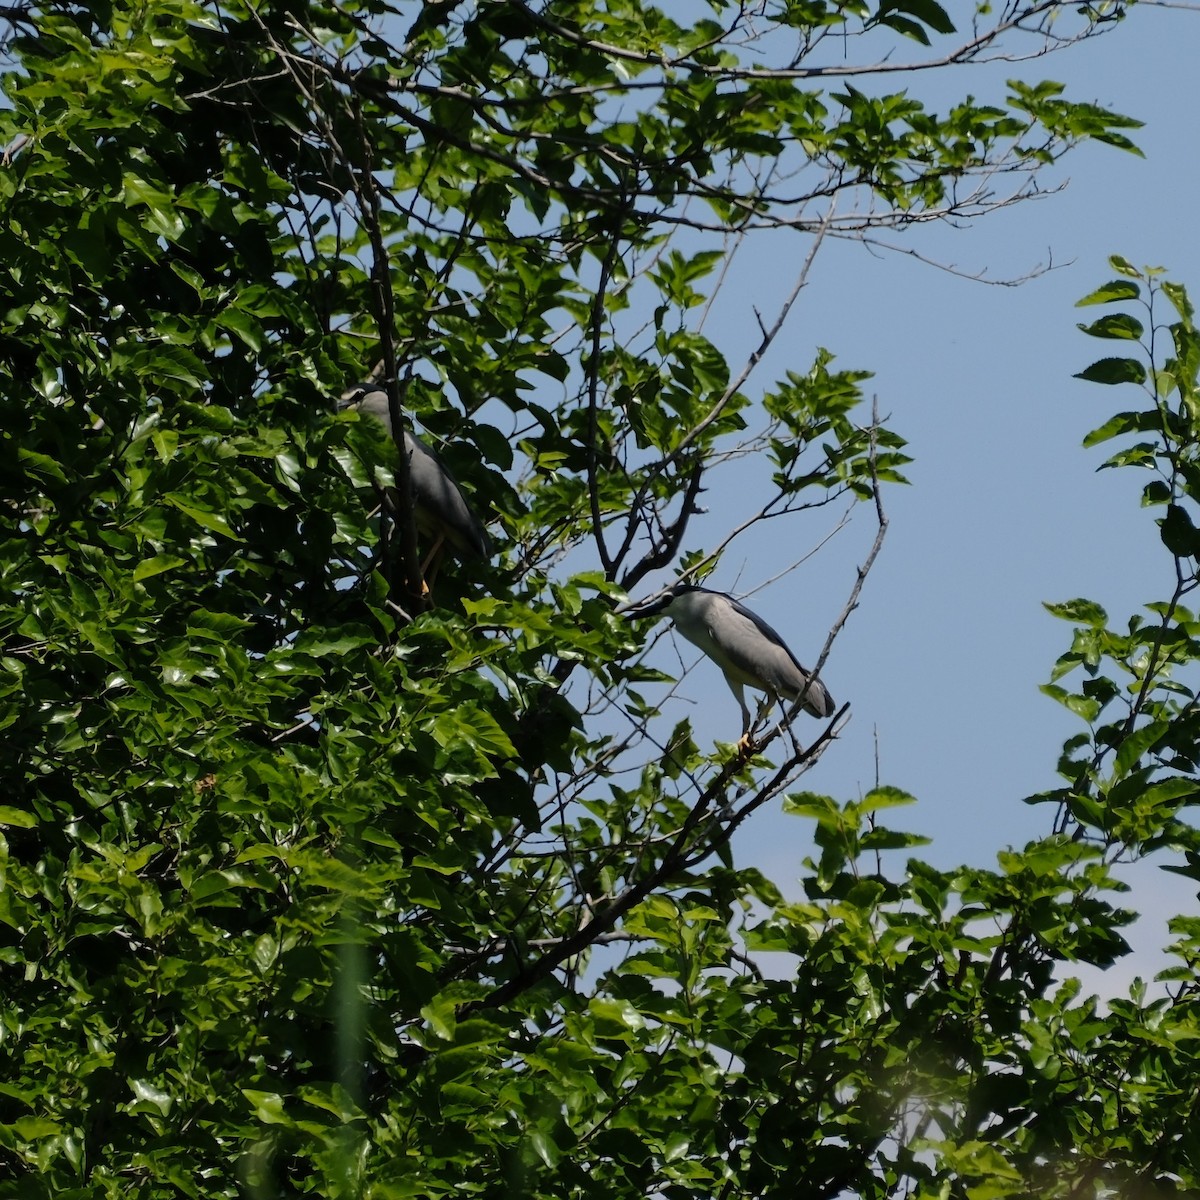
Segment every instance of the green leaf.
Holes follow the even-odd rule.
[[[1175,308],[1186,328],[1190,331],[1193,327],[1194,310],[1185,288],[1181,285],[1168,281],[1162,281],[1161,289]]]
[[[645,1026],[645,1020],[633,1005],[625,1001],[613,1001],[593,998],[588,1007],[601,1029],[606,1025],[619,1027],[623,1031],[639,1031]]]
[[[178,240],[184,230],[184,224],[175,206],[173,197],[132,172],[127,172],[123,181],[123,199],[130,204],[144,206],[150,211],[145,223],[148,229],[170,241]]]
[[[1064,602],[1055,603],[1043,602],[1043,607],[1054,616],[1074,623],[1087,625],[1101,630],[1108,624],[1108,615],[1101,605],[1085,599],[1075,599]]]
[[[1119,313],[1115,314],[1107,314],[1089,325],[1079,324],[1078,328],[1084,333],[1094,337],[1112,339],[1127,339],[1136,340],[1141,338],[1144,331],[1141,322],[1129,314]]]
[[[60,465],[48,455],[33,451],[23,447],[18,447],[17,453],[26,470],[32,475],[51,480],[64,486],[67,482],[67,478]]]
[[[548,1132],[544,1129],[535,1127],[530,1130],[528,1134],[529,1143],[539,1158],[547,1168],[553,1169],[559,1161],[560,1153],[554,1141]]]
[[[136,582],[167,572],[185,564],[187,560],[177,555],[167,554],[161,554],[141,561],[134,570],[132,579]]]
[[[1185,804],[1195,803],[1200,796],[1200,792],[1195,781],[1187,778],[1177,777],[1152,783],[1141,792],[1138,798],[1138,806],[1156,807],[1165,806],[1175,810]]]
[[[1126,412],[1117,414],[1102,425],[1088,434],[1083,441],[1084,448],[1089,448],[1121,435],[1149,431],[1157,431],[1161,426],[1161,419],[1155,410],[1145,412]]]
[[[875,811],[885,808],[912,804],[916,802],[916,798],[910,794],[898,788],[887,786],[872,788],[857,804],[858,810],[863,813]]]
[[[13,1127],[20,1138],[27,1141],[33,1141],[61,1133],[62,1126],[55,1121],[34,1116],[25,1116],[17,1119]]]
[[[192,499],[173,494],[169,494],[164,497],[165,501],[203,527],[218,533],[231,540],[240,540],[222,514],[196,506]]]
[[[286,1113],[282,1096],[278,1093],[242,1088],[242,1094],[250,1104],[257,1120],[266,1125],[289,1125],[294,1124]]]
[[[453,1041],[455,1037],[457,1007],[452,996],[445,993],[437,997],[436,1001],[422,1007],[420,1012],[438,1037],[446,1041]]]
[[[1137,284],[1123,280],[1112,280],[1076,302],[1076,307],[1116,302],[1140,298],[1140,288]]]
[[[1142,503],[1143,507],[1158,506],[1170,503],[1172,494],[1170,485],[1162,480],[1153,480],[1143,488]]]
[[[1048,683],[1039,685],[1039,690],[1044,694],[1054,699],[1090,724],[1094,723],[1100,712],[1102,706],[1098,700],[1090,696],[1069,693],[1058,685]]]
[[[216,318],[218,324],[233,333],[255,352],[260,352],[263,348],[264,343],[262,327],[255,318],[235,307],[231,307],[223,310]]]
[[[152,1107],[164,1116],[169,1115],[173,1103],[173,1099],[170,1094],[164,1091],[147,1080],[129,1078],[127,1082],[138,1103],[143,1103]]]
[[[1143,384],[1146,378],[1144,366],[1136,359],[1111,357],[1095,361],[1082,372],[1076,373],[1075,378],[1110,385],[1125,383]]]
[[[864,850],[898,849],[930,844],[932,839],[928,837],[907,832],[876,827],[863,834],[860,844]]]
[[[945,35],[954,33],[957,29],[946,11],[936,0],[893,0],[892,6],[909,13],[937,32]]]
[[[1200,536],[1186,509],[1176,503],[1167,506],[1167,513],[1159,522],[1161,541],[1171,553],[1179,557],[1187,557],[1200,555]]]
[[[199,389],[207,372],[198,357],[185,347],[160,342],[148,345],[139,343],[119,345],[112,350],[114,367],[127,369],[136,376],[158,384],[163,380],[173,380],[193,389]]]
[[[837,824],[842,820],[841,808],[831,797],[809,792],[801,792],[786,796],[783,805],[783,812],[791,814],[812,817],[822,822]]]
[[[929,37],[924,27],[918,22],[900,14],[894,12],[878,18],[879,23],[891,28],[913,39],[926,46],[930,45]]]
[[[1143,756],[1165,736],[1169,728],[1165,721],[1152,721],[1129,734],[1119,745],[1114,764],[1113,776],[1114,780],[1122,779],[1142,760]]]

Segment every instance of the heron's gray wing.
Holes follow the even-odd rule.
[[[489,558],[492,552],[490,539],[481,522],[465,500],[454,477],[430,448],[407,428],[403,437],[409,458],[409,474],[414,507],[419,524],[429,533],[444,536],[459,556]],[[391,437],[392,425],[387,392],[371,383],[359,383],[346,390],[339,399],[339,409],[352,408],[377,419]]]
[[[731,597],[725,597],[727,603],[715,607],[711,620],[714,624],[713,635],[742,675],[745,682],[762,690],[764,684],[778,695],[794,701],[804,692],[803,709],[818,717],[827,717],[833,712],[834,702],[824,685],[802,666],[777,631],[759,616]]]
[[[454,477],[431,449],[414,434],[405,430],[405,443],[409,453],[409,470],[415,507],[437,532],[442,533],[460,555],[489,558],[492,550],[490,539],[481,522],[463,496]]]

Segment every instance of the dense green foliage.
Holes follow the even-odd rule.
[[[1039,170],[1088,137],[1127,147],[1128,120],[1067,99],[1054,83],[1013,83],[1003,106],[965,101],[940,114],[890,79],[910,46],[915,69],[1090,36],[1119,11],[1016,2],[965,24],[934,1],[710,3],[692,25],[644,3],[126,2],[8,6],[0,227],[3,539],[0,543],[0,972],[0,1195],[19,1197],[407,1197],[1096,1196],[1118,1188],[1196,1188],[1198,920],[1177,922],[1181,963],[1168,999],[1131,998],[1100,1012],[1056,967],[1110,961],[1124,949],[1109,867],[1155,849],[1200,878],[1200,843],[1180,814],[1195,796],[1196,707],[1182,670],[1200,657],[1198,620],[1184,606],[1200,551],[1200,342],[1183,289],[1130,269],[1088,299],[1148,308],[1100,318],[1087,332],[1129,343],[1084,376],[1139,386],[1144,400],[1091,437],[1138,436],[1112,463],[1148,470],[1177,591],[1122,633],[1084,600],[1054,610],[1081,627],[1051,690],[1089,725],[1064,753],[1055,830],[990,871],[883,862],[919,840],[877,819],[909,797],[885,786],[846,806],[794,788],[833,732],[805,747],[769,728],[748,754],[698,747],[687,724],[666,731],[642,696],[644,636],[613,608],[655,572],[708,569],[688,530],[705,474],[731,455],[769,455],[776,489],[759,514],[785,517],[842,495],[874,505],[905,464],[901,440],[860,411],[862,372],[837,370],[825,351],[775,383],[749,385],[787,310],[762,316],[763,346],[739,366],[700,326],[731,239],[767,226],[795,229],[797,289],[822,238],[983,214],[1034,189]],[[422,592],[413,513],[386,490],[404,462],[368,422],[334,415],[333,396],[370,371],[441,449],[501,547],[493,563],[446,565],[430,600]],[[815,833],[802,904],[730,858],[729,836],[766,803],[781,803]],[[790,978],[764,980],[751,955],[770,948],[796,956]],[[1177,315],[1162,352],[1164,295]]]

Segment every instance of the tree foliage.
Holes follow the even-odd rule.
[[[834,721],[806,746],[768,722],[745,754],[664,725],[644,686],[662,679],[618,602],[665,571],[703,577],[748,524],[865,500],[883,536],[882,486],[902,477],[903,441],[861,409],[863,372],[839,369],[825,350],[768,384],[755,373],[791,305],[759,316],[762,343],[738,363],[704,323],[730,255],[756,229],[792,230],[798,250],[781,268],[795,298],[825,238],[876,240],[929,220],[972,218],[1036,192],[1040,171],[1086,138],[1128,148],[1129,119],[1068,99],[1055,83],[1013,81],[1004,100],[934,110],[917,95],[929,69],[1039,53],[1109,28],[1120,9],[1019,2],[961,17],[931,0],[709,4],[701,17],[639,3],[112,3],[9,5],[0,196],[2,492],[8,517],[0,553],[2,779],[0,1194],[23,1197],[418,1196],[1096,1195],[1120,1187],[1194,1187],[1196,921],[1182,919],[1170,994],[1098,1007],[1055,971],[1065,962],[1109,963],[1124,950],[1111,866],[1156,850],[1194,879],[1200,851],[1183,813],[1194,797],[1195,710],[1185,671],[1200,651],[1185,595],[1196,586],[1198,342],[1184,289],[1124,265],[1091,302],[1147,305],[1087,327],[1126,344],[1084,377],[1142,387],[1143,401],[1091,437],[1138,436],[1110,462],[1147,469],[1176,591],[1119,634],[1094,602],[1055,606],[1078,629],[1048,688],[1089,725],[1065,750],[1054,831],[990,870],[892,862],[920,840],[879,817],[910,798],[884,786],[847,805],[795,787],[837,735]],[[401,457],[368,422],[334,415],[333,396],[365,374],[388,388],[396,431],[415,419],[492,524],[498,560],[446,568],[429,597]],[[783,803],[816,843],[799,902],[731,858],[731,834],[766,803]],[[706,478],[748,453],[773,464],[772,493],[705,553],[688,533]],[[764,979],[752,955],[770,949],[795,956],[789,978]],[[1156,313],[1174,305],[1168,353]]]

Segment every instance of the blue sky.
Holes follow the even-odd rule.
[[[1197,190],[1195,50],[1200,44],[1200,13],[1141,8],[1110,35],[1035,62],[980,70],[954,68],[907,83],[916,96],[1000,95],[1006,77],[1061,80],[1073,98],[1094,101],[1147,123],[1133,135],[1146,158],[1096,145],[1071,153],[1052,182],[1070,180],[1064,192],[988,216],[969,229],[925,229],[901,243],[970,272],[1017,277],[1052,259],[1058,268],[1019,287],[995,287],[962,279],[900,255],[874,256],[857,244],[826,243],[782,336],[756,379],[759,388],[789,368],[805,370],[819,345],[834,352],[839,366],[876,372],[868,386],[912,452],[911,488],[892,488],[885,501],[891,525],[882,557],[823,674],[836,699],[852,701],[852,724],[800,786],[849,800],[873,786],[877,735],[880,780],[914,793],[918,806],[889,812],[892,823],[936,838],[922,854],[937,863],[993,863],[997,851],[1048,831],[1054,812],[1021,804],[1022,797],[1057,785],[1054,766],[1063,740],[1083,726],[1037,689],[1070,641],[1070,626],[1046,614],[1041,602],[1084,596],[1101,602],[1118,625],[1144,603],[1168,596],[1173,576],[1150,513],[1138,507],[1141,478],[1130,470],[1096,472],[1104,454],[1080,446],[1084,435],[1132,397],[1071,376],[1110,350],[1075,328],[1101,310],[1076,310],[1076,300],[1112,276],[1108,254],[1165,267],[1200,298],[1200,254],[1193,231]],[[747,602],[784,634],[802,661],[813,661],[853,582],[853,572],[874,532],[865,506],[850,529],[790,575],[759,591]],[[752,305],[767,315],[790,286],[807,247],[792,233],[768,234],[740,253],[720,301],[721,346],[733,359],[757,340]],[[819,511],[794,518],[781,542],[778,525],[750,533],[726,557],[708,584],[744,593],[820,542],[834,518]],[[1087,985],[1111,993],[1137,970],[1152,970],[1164,913],[1196,909],[1195,889],[1150,865],[1131,870],[1132,905],[1152,915],[1138,931],[1139,957]],[[775,807],[758,814],[739,839],[738,861],[755,861],[781,886],[793,884],[810,845],[807,824]],[[740,713],[714,666],[702,661],[683,684],[671,719],[687,713],[702,738],[736,739]],[[705,499],[718,529],[733,495],[714,484]]]

